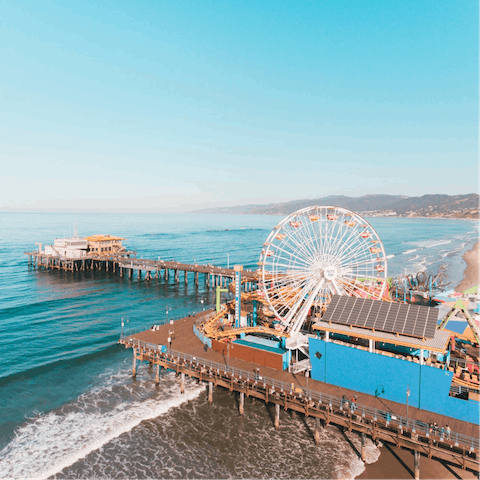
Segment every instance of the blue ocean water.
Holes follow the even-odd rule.
[[[232,398],[220,392],[215,415],[225,418],[222,427],[215,423],[204,401],[203,387],[191,383],[184,397],[179,397],[174,378],[165,373],[160,389],[154,388],[148,370],[134,382],[130,375],[130,355],[117,344],[122,316],[131,328],[147,328],[159,319],[178,318],[213,305],[215,296],[202,284],[175,284],[172,278],[149,281],[117,277],[109,272],[75,272],[47,271],[29,267],[24,252],[37,249],[34,243],[51,244],[55,237],[71,236],[75,216],[68,214],[25,213],[0,213],[0,434],[0,477],[111,477],[116,476],[185,478],[198,477],[258,476],[258,469],[271,478],[334,478],[352,475],[359,467],[344,440],[333,431],[325,433],[323,453],[315,462],[305,459],[301,469],[291,466],[260,465],[249,442],[271,449],[272,436],[258,434],[268,428],[268,414],[257,404],[251,407],[251,415],[240,436],[227,448],[225,441],[213,441],[230,422]],[[256,268],[263,242],[282,216],[254,216],[138,214],[77,214],[78,230],[81,235],[108,233],[124,237],[127,248],[136,250],[139,257],[218,265],[243,264],[245,268]],[[445,271],[453,286],[461,280],[465,266],[461,256],[478,240],[478,223],[464,220],[369,218],[383,242],[388,258],[388,274],[393,276],[425,270],[430,273]],[[281,441],[312,449],[308,434],[303,438],[293,420],[285,419],[286,429]],[[188,440],[175,432],[189,430]],[[203,451],[201,455],[191,453],[194,447]],[[201,427],[196,425],[199,413],[202,420]],[[242,469],[236,459],[243,458]]]

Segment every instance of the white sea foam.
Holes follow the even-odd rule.
[[[18,428],[13,439],[0,453],[0,478],[49,478],[122,434],[129,431],[145,420],[155,418],[167,412],[170,408],[178,406],[187,401],[196,398],[205,387],[187,381],[185,394],[163,399],[149,398],[142,401],[120,402],[110,409],[99,413],[94,403],[85,404],[81,401],[73,407],[80,407],[68,413],[50,412]]]
[[[404,255],[412,253],[417,251],[417,249],[412,249],[408,250],[405,250],[407,251],[403,252]]]
[[[391,255],[389,255],[385,258],[390,259],[395,257],[395,255],[393,254]]]

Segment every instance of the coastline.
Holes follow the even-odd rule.
[[[388,480],[401,479],[410,479],[414,478],[414,456],[412,452],[386,444],[379,447],[381,453],[377,461],[370,464],[365,464],[365,470],[354,479],[384,479]],[[475,473],[448,464],[422,455],[420,459],[420,479],[427,479],[444,480],[451,479],[478,479]]]
[[[466,252],[463,256],[463,258],[467,265],[465,269],[463,278],[459,284],[455,287],[455,291],[461,292],[479,284],[479,263],[480,241],[477,242],[472,249]]]

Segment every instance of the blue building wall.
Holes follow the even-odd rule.
[[[406,404],[406,390],[410,389],[409,405],[469,422],[479,423],[479,402],[468,401],[449,397],[449,393],[453,372],[377,354],[329,342],[316,338],[309,338],[310,360],[312,366],[311,377],[316,380],[372,395],[379,394],[380,398],[385,398],[399,403]],[[317,352],[321,354],[320,360],[316,355]]]

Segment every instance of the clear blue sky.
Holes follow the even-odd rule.
[[[478,191],[477,139],[478,117],[478,1],[444,0],[216,1],[50,1],[0,1],[1,106],[0,111],[1,165],[0,209],[89,209],[94,208],[181,211],[210,206],[269,202],[334,194],[359,195],[381,193],[420,195],[428,193],[460,194]]]

